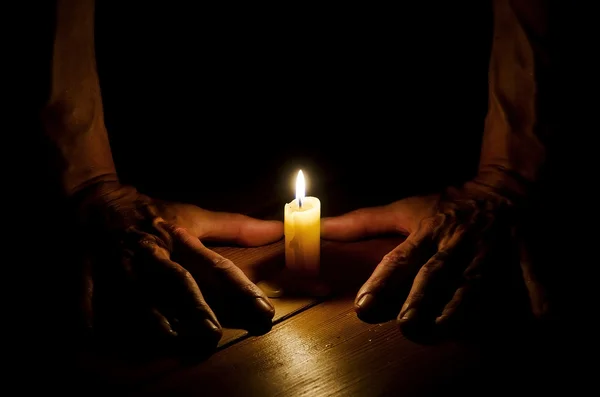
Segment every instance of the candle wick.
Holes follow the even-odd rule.
[[[302,198],[300,198],[298,199],[299,203],[299,208],[303,207],[302,206]]]

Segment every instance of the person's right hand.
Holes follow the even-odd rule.
[[[281,222],[260,220],[239,214],[208,211],[193,205],[158,201],[139,193],[135,188],[114,183],[103,183],[88,188],[79,195],[78,215],[85,232],[85,245],[88,269],[83,306],[87,328],[96,331],[110,329],[126,333],[128,325],[137,324],[135,333],[161,335],[169,340],[183,340],[205,348],[215,347],[220,339],[222,332],[220,319],[237,322],[236,326],[257,332],[264,332],[270,328],[275,309],[261,290],[247,278],[243,272],[228,259],[207,248],[201,240],[221,241],[247,246],[256,246],[275,242],[283,237],[283,226]]]

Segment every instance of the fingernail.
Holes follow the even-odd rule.
[[[212,320],[208,319],[204,319],[203,322],[203,323],[205,327],[216,335],[218,334],[220,338],[222,332],[219,326],[216,325]]]
[[[268,281],[265,280],[258,282],[257,285],[269,298],[278,298],[282,296],[284,291],[283,290],[282,286],[277,283],[274,281]]]
[[[415,318],[417,314],[417,310],[414,308],[409,308],[403,315],[402,313],[400,317],[398,320],[403,322],[406,321],[410,321]]]
[[[373,295],[369,293],[366,293],[358,300],[356,304],[356,308],[360,310],[367,310],[374,305],[375,301],[375,299]]]
[[[263,298],[256,298],[256,305],[260,311],[268,312],[270,314],[274,314],[275,310],[271,303],[266,300]]]
[[[450,316],[446,315],[439,315],[435,320],[435,324],[438,326],[442,327],[447,326],[449,322]]]

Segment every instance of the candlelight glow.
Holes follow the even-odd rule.
[[[305,197],[305,181],[304,176],[302,171],[300,170],[297,177],[296,182],[296,199],[297,199],[301,202]]]
[[[284,205],[284,219],[285,253],[286,267],[296,272],[300,272],[306,275],[315,276],[319,274],[320,266],[320,247],[321,243],[320,234],[320,222],[321,204],[319,198],[312,196],[305,196],[306,182],[302,171],[299,170],[296,180],[296,199]]]

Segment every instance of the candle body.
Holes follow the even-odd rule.
[[[298,198],[285,205],[284,212],[284,224],[286,265],[289,269],[300,272],[307,275],[318,275],[320,264],[320,221],[321,205],[319,199],[315,197],[304,197],[302,200],[302,205],[300,208]]]

